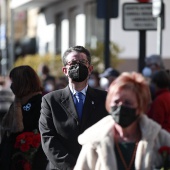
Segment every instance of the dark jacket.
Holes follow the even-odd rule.
[[[107,93],[106,91],[102,91],[97,89],[93,89],[88,87],[87,91],[84,105],[83,110],[83,114],[81,122],[79,122],[78,117],[72,96],[68,85],[66,88],[55,91],[48,94],[43,97],[42,102],[41,114],[39,122],[39,127],[42,139],[42,145],[43,149],[47,156],[50,161],[50,169],[55,169],[66,170],[73,169],[80,151],[82,147],[78,143],[77,139],[80,134],[86,129],[104,117],[108,114],[105,108],[105,101]],[[95,132],[98,133],[100,132]]]
[[[34,96],[30,99],[28,101],[25,105],[22,105],[22,111],[24,130],[20,133],[12,133],[10,136],[4,135],[2,142],[0,145],[0,169],[3,170],[23,170],[21,166],[21,168],[18,167],[18,165],[14,164],[12,157],[13,155],[16,151],[14,146],[16,141],[16,137],[20,134],[24,132],[28,132],[32,131],[36,129],[38,130],[38,122],[40,115],[41,103],[42,99],[42,95],[40,94]],[[45,170],[46,168],[47,163],[47,159],[43,151],[41,145],[35,155],[32,167],[32,170]]]

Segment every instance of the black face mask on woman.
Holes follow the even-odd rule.
[[[121,127],[125,128],[132,124],[138,117],[136,114],[136,109],[134,108],[132,108],[122,105],[118,106],[115,106],[111,107],[111,113],[110,113],[112,116],[115,122],[119,124]]]
[[[87,78],[88,74],[88,69],[84,64],[80,63],[76,63],[76,64],[70,66],[69,71],[68,69],[68,74],[71,79],[76,82],[81,82],[85,80]]]
[[[12,82],[10,87],[12,91],[14,94],[15,96],[17,94],[17,90]]]

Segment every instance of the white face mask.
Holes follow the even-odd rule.
[[[143,76],[146,77],[151,77],[152,74],[152,70],[148,67],[144,67],[144,69],[142,71]]]
[[[95,87],[96,83],[94,79],[90,79],[89,78],[88,83],[90,87]]]
[[[105,90],[107,90],[109,86],[109,80],[107,78],[103,77],[100,79],[100,87]]]
[[[54,86],[52,84],[48,83],[45,85],[45,91],[48,92],[49,92],[54,90]]]

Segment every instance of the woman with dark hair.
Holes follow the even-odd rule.
[[[42,88],[40,80],[37,74],[34,69],[29,66],[25,65],[26,66],[22,66],[16,67],[12,69],[9,75],[11,82],[11,89],[15,96],[15,100],[10,107],[8,113],[4,117],[2,121],[2,126],[3,138],[0,149],[0,170],[23,170],[25,165],[24,164],[21,156],[16,157],[16,153],[18,153],[15,143],[16,143],[16,139],[18,135],[23,134],[23,132],[31,132],[36,131],[37,135],[39,131],[38,128],[38,122],[40,115],[41,104],[42,96]],[[46,158],[42,150],[41,146],[40,146],[34,156],[33,161],[31,166],[32,170],[41,170],[45,169],[46,163]],[[22,141],[26,143],[28,141]],[[15,160],[13,158],[15,154]]]
[[[154,88],[155,92],[155,98],[152,103],[148,112],[148,116],[152,119],[159,123],[162,127],[163,128],[170,132],[170,89],[169,91],[170,83],[170,75],[168,74],[166,70],[160,70],[154,73],[153,74],[151,78],[151,82]]]

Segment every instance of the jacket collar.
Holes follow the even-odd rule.
[[[94,112],[98,105],[98,99],[96,99],[96,96],[94,90],[90,87],[88,86],[86,94],[86,96],[83,109],[83,115],[81,124],[82,126],[86,124],[86,123],[90,117],[93,112],[94,114]],[[78,117],[77,112],[75,107],[73,98],[71,94],[71,92],[69,86],[66,86],[63,90],[61,95],[60,100],[61,105],[65,108],[67,114],[71,114],[77,121],[78,119]]]

